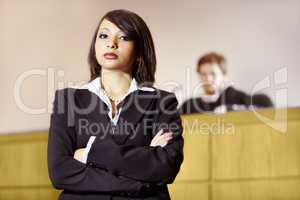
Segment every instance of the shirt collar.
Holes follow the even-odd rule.
[[[85,85],[81,88],[87,89],[92,92],[99,96],[99,95],[103,96],[103,90],[101,86],[101,77],[98,77],[96,78]],[[155,90],[154,88],[150,87],[139,87],[137,82],[135,78],[133,78],[130,84],[130,86],[127,92],[123,97],[122,100],[128,95],[138,90],[146,91],[150,92],[154,92]]]

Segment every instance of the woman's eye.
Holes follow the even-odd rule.
[[[102,39],[103,39],[107,38],[107,34],[99,34],[99,38]]]
[[[120,36],[120,39],[125,41],[129,41],[130,40],[128,36]]]

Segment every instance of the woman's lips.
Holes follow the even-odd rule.
[[[105,53],[104,56],[106,59],[113,60],[118,58],[118,55],[117,55],[113,53]]]

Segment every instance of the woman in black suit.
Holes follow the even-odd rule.
[[[48,147],[48,166],[50,179],[55,188],[62,190],[59,199],[83,200],[134,199],[161,200],[171,199],[166,185],[174,181],[183,160],[183,149],[182,126],[180,116],[177,110],[177,100],[174,94],[153,87],[156,62],[154,47],[150,32],[144,21],[137,14],[124,10],[115,10],[108,13],[101,19],[94,36],[89,53],[89,61],[91,72],[91,80],[81,88],[67,88],[56,91],[49,132]]]

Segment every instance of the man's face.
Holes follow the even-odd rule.
[[[224,75],[220,68],[220,66],[216,63],[206,63],[202,65],[201,64],[199,71],[200,79],[202,83],[202,87],[206,95],[211,95],[215,94],[218,89],[223,85],[224,81]]]

